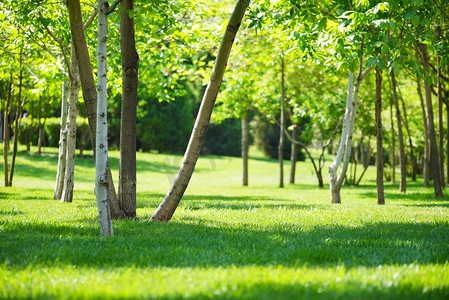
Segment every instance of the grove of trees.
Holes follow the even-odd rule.
[[[0,90],[5,186],[12,186],[18,143],[38,146],[38,156],[43,145],[60,147],[54,197],[64,202],[72,202],[77,148],[92,150],[96,168],[96,192],[101,235],[113,235],[111,219],[136,218],[136,150],[185,153],[174,182],[152,217],[152,221],[166,222],[171,219],[187,187],[201,153],[242,156],[242,185],[250,185],[248,151],[251,142],[279,161],[279,188],[284,186],[284,159],[291,159],[290,183],[295,184],[296,160],[308,158],[317,178],[317,185],[322,188],[326,182],[322,171],[328,156],[330,203],[342,203],[340,192],[344,184],[359,185],[367,168],[376,164],[378,204],[385,204],[384,180],[396,181],[396,166],[400,171],[399,192],[407,193],[407,181],[422,176],[425,187],[432,182],[435,198],[441,198],[449,177],[449,3],[445,0],[313,0],[159,1],[139,0],[91,1],[5,0],[0,3]],[[118,148],[120,152],[119,178],[116,192],[108,158],[109,148]],[[206,138],[209,127],[214,133],[213,138]],[[83,129],[84,119],[89,125]]]

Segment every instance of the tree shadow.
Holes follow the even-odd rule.
[[[312,226],[303,223],[275,225],[257,228],[250,224],[241,223],[237,227],[226,223],[213,222],[197,217],[184,217],[180,220],[168,223],[137,222],[128,220],[114,222],[115,237],[110,239],[99,239],[96,219],[74,219],[70,225],[62,224],[28,224],[20,223],[13,226],[5,226],[1,232],[0,258],[19,268],[23,268],[32,265],[51,265],[56,261],[60,264],[80,266],[111,267],[133,266],[140,267],[182,267],[275,266],[296,267],[300,266],[317,267],[329,267],[343,264],[348,268],[356,268],[360,266],[373,267],[380,265],[396,265],[416,263],[423,264],[443,264],[449,260],[449,240],[446,234],[449,230],[449,223],[410,223],[382,222],[365,224],[357,226],[328,225]]]

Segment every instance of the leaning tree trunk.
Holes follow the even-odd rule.
[[[296,163],[298,158],[298,145],[295,143],[291,143],[291,153],[290,158],[291,168],[289,184],[294,184],[295,182],[296,167]],[[299,127],[296,123],[293,127],[292,135],[292,139],[295,140],[298,138],[298,131]],[[320,179],[321,175],[322,174],[318,174],[317,175]]]
[[[439,142],[439,161],[440,163],[438,167],[440,172],[440,182],[442,187],[446,186],[445,185],[444,158],[444,137],[443,114],[443,99],[442,95],[441,76],[441,58],[438,54],[437,59],[437,76],[438,84],[437,82],[438,90],[438,120]]]
[[[9,122],[8,124],[9,116],[9,106],[11,101],[13,74],[11,70],[8,88],[8,92],[5,107],[3,131],[3,142],[4,170],[4,181],[5,187],[11,186],[10,185],[9,183],[9,179],[8,174],[9,176],[8,167],[8,160],[9,138]]]
[[[243,186],[248,186],[248,161],[249,139],[249,131],[248,116],[248,112],[249,111],[245,110],[241,121],[242,131],[242,153],[243,173],[242,182]]]
[[[400,182],[399,191],[405,193],[406,191],[406,168],[405,149],[403,137],[402,124],[402,119],[399,106],[399,102],[397,92],[397,84],[394,69],[392,69],[391,73],[392,85],[394,100],[395,107],[396,111],[396,117],[397,121],[398,133],[400,160],[401,179]]]
[[[72,43],[71,60],[71,70],[69,92],[68,117],[65,130],[65,134],[67,139],[66,146],[65,171],[63,180],[63,188],[61,198],[61,202],[65,202],[69,203],[73,201],[74,181],[75,161],[76,139],[76,127],[77,107],[79,90],[78,71],[77,60],[73,49],[73,45]]]
[[[17,153],[18,144],[18,140],[20,121],[22,114],[22,109],[24,104],[24,100],[22,100],[22,82],[23,78],[22,59],[22,55],[20,55],[20,62],[19,85],[19,92],[17,102],[17,106],[14,132],[13,147],[11,163],[10,170],[9,182],[9,186],[12,186],[15,166],[15,161]]]
[[[120,41],[122,64],[122,101],[121,116],[120,139],[120,158],[119,177],[118,196],[121,210],[125,213],[126,217],[131,218],[136,218],[136,116],[137,100],[138,72],[139,58],[135,47],[134,28],[134,17],[130,17],[130,12],[133,12],[134,6],[134,0],[124,0],[121,2],[120,21]]]
[[[107,15],[108,5],[106,0],[98,0],[98,44],[97,57],[98,75],[97,79],[98,83],[97,88],[98,91],[97,102],[96,150],[96,158],[95,162],[96,168],[96,183],[95,192],[97,199],[97,203],[100,227],[100,234],[103,236],[109,236],[113,235],[113,231],[110,212],[110,198],[109,194],[107,174],[108,162],[107,118],[107,66],[106,62],[107,54]]]
[[[439,158],[437,145],[436,141],[433,110],[431,95],[431,89],[427,77],[424,81],[426,98],[426,102],[428,117],[428,123],[429,135],[431,154],[431,161],[433,178],[435,198],[443,198],[440,175],[439,167]],[[422,53],[422,58],[424,70],[425,74],[428,74],[429,66],[429,61],[427,51],[427,44],[420,44],[420,48]]]
[[[80,0],[66,0],[70,22],[71,32],[77,59],[82,90],[89,126],[92,145],[95,153],[96,145],[96,127],[97,105],[97,93],[88,49],[84,32],[83,23],[80,4]],[[123,218],[124,214],[120,209],[118,198],[115,191],[110,168],[108,163],[107,172],[107,176],[109,192],[111,200],[111,217],[114,219]]]
[[[427,116],[426,107],[424,103],[424,99],[421,86],[421,82],[419,70],[417,73],[417,91],[420,99],[421,109],[423,117],[424,133],[425,146],[424,153],[424,159],[423,172],[424,186],[429,188],[430,184],[430,149],[428,133],[428,120]],[[419,64],[419,52],[417,43],[415,43],[415,61],[418,66]]]
[[[279,187],[282,188],[284,187],[284,181],[283,156],[285,140],[284,141],[285,136],[284,132],[285,124],[285,90],[284,81],[285,77],[284,68],[284,57],[282,57],[281,64],[281,92],[282,90],[280,109],[280,136],[278,150],[278,155],[280,167],[280,180]]]
[[[377,150],[376,157],[377,179],[377,204],[381,205],[385,204],[384,190],[383,173],[383,140],[382,117],[381,119],[382,111],[382,75],[380,70],[376,67],[376,104],[375,108],[376,124],[376,130]]]
[[[205,92],[195,124],[180,168],[173,184],[164,199],[150,219],[154,221],[169,221],[177,207],[187,187],[193,172],[205,139],[215,101],[217,97],[232,46],[246,9],[249,4],[249,0],[239,0],[236,5],[226,28],[216,59],[210,80]]]
[[[64,181],[65,172],[66,168],[66,161],[67,139],[67,133],[66,129],[68,109],[68,95],[69,85],[68,80],[64,80],[62,89],[61,110],[60,134],[59,147],[58,164],[58,168],[56,178],[56,183],[54,191],[54,199],[61,199]]]

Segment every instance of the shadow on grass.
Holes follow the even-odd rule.
[[[300,223],[294,224],[273,225],[262,229],[243,224],[238,227],[207,221],[198,217],[186,217],[178,221],[167,223],[134,222],[129,220],[114,222],[115,237],[107,239],[100,239],[96,220],[74,220],[73,225],[51,224],[27,224],[17,223],[10,226],[4,226],[0,232],[1,239],[0,252],[1,263],[6,262],[19,268],[35,265],[50,265],[57,264],[83,266],[112,267],[130,266],[143,267],[192,267],[249,266],[253,265],[297,267],[306,265],[311,266],[327,267],[343,264],[348,267],[388,265],[417,263],[422,264],[443,264],[449,260],[449,241],[447,237],[449,230],[449,223],[371,223],[356,227],[336,225],[323,225],[312,227]]]

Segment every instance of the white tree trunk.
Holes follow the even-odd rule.
[[[68,91],[69,87],[68,84],[68,80],[64,80],[62,89],[61,110],[60,136],[59,144],[58,167],[56,179],[56,183],[54,193],[54,199],[60,199],[62,194],[65,173],[66,165],[66,149],[67,133],[66,129],[68,108],[68,102],[67,104],[68,96]]]
[[[108,187],[108,178],[107,174],[108,154],[107,127],[107,69],[106,58],[107,54],[106,50],[107,44],[107,14],[108,8],[107,1],[103,0],[98,0],[98,39],[97,62],[98,69],[97,78],[98,82],[97,87],[97,110],[96,133],[96,157],[95,161],[96,167],[96,183],[95,194],[96,194],[100,228],[100,234],[103,236],[109,236],[113,235],[113,231],[110,212],[110,197]]]
[[[71,71],[72,73],[70,77],[69,92],[68,118],[65,129],[67,138],[66,147],[66,162],[63,189],[62,191],[61,202],[72,202],[73,198],[74,180],[75,157],[76,141],[76,126],[77,108],[79,89],[78,72],[76,56],[72,44],[71,59]]]

